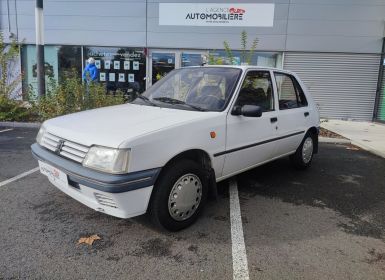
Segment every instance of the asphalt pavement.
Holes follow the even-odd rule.
[[[282,159],[241,174],[235,178],[238,187],[244,239],[250,279],[385,279],[385,160],[353,146],[321,144],[319,153],[315,158],[310,169],[303,171],[293,169],[288,159]],[[219,184],[219,198],[209,202],[201,218],[191,227],[176,234],[154,229],[145,216],[126,220],[115,218],[94,211],[79,203],[58,190],[41,174],[36,172],[0,187],[0,279],[233,279],[233,264],[228,181]],[[0,127],[0,184],[6,180],[36,167],[37,163],[31,156],[29,147],[34,141],[37,130],[20,128],[2,132],[5,128]],[[95,234],[102,238],[92,245],[78,244],[79,238]]]

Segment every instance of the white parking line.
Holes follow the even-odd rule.
[[[39,170],[39,167],[37,167],[35,168],[20,174],[16,176],[1,182],[0,183],[0,187],[5,186],[5,185],[15,181],[26,176],[31,174]]]
[[[230,180],[229,196],[230,194],[230,212],[231,232],[232,248],[233,270],[233,280],[249,280],[249,275],[247,258],[243,230],[241,214],[238,193],[237,184],[235,179]]]
[[[11,131],[14,129],[12,128],[8,129],[0,130],[0,133],[4,132]]]

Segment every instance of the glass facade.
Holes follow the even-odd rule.
[[[164,76],[170,71],[176,68],[203,65],[209,63],[211,58],[220,64],[230,64],[225,51],[221,50],[210,51],[206,50],[149,50],[150,55],[148,61],[149,65],[148,70],[146,65],[147,59],[147,53],[144,48],[114,47],[82,46],[47,46],[45,48],[45,68],[47,88],[49,87],[49,83],[60,81],[70,73],[75,72],[80,79],[84,68],[87,64],[87,60],[91,57],[95,59],[95,64],[99,71],[97,81],[105,85],[107,93],[114,93],[117,89],[126,92],[136,91],[140,93],[146,91],[146,77],[150,78],[148,82],[147,87],[153,84]],[[22,47],[21,56],[21,67],[23,75],[23,93],[31,92],[35,97],[37,93],[37,76],[36,49],[34,45],[26,45]],[[251,60],[251,64],[261,66],[275,67],[282,68],[282,53],[278,52],[254,52]],[[234,57],[233,63],[238,65],[242,64],[242,52],[236,50],[232,52]]]
[[[152,84],[159,80],[169,72],[175,69],[175,53],[159,52],[153,52],[152,55]]]
[[[182,67],[195,66],[203,65],[206,61],[205,60],[205,56],[199,53],[196,53],[182,52],[181,56],[182,60],[181,61],[181,65]]]
[[[260,66],[273,67],[282,68],[282,53],[278,52],[253,52],[250,65],[256,65]],[[246,51],[245,58],[242,58],[242,52],[238,50],[232,50],[233,60],[232,64],[230,60],[227,55],[225,50],[215,50],[209,52],[211,58],[215,61],[219,62],[220,64],[224,64],[228,65],[231,64],[240,65],[247,60],[249,55],[249,51]]]
[[[145,82],[146,72],[146,57],[143,49],[120,47],[84,47],[83,63],[84,67],[86,64],[86,60],[91,57],[95,59],[95,64],[99,71],[99,82],[105,84],[107,93],[114,92],[119,89],[125,92],[129,91],[144,92],[146,84]]]
[[[65,77],[71,72],[75,72],[80,78],[87,59],[93,57],[100,72],[98,81],[105,84],[107,92],[113,92],[119,89],[125,91],[132,89],[142,93],[145,89],[146,65],[146,58],[142,49],[107,47],[91,47],[71,46],[44,46],[45,58],[46,88],[48,88],[50,83],[59,81]],[[36,47],[33,45],[24,45],[21,50],[21,66],[23,77],[23,94],[30,92],[35,98],[37,94],[37,76]],[[82,56],[84,60],[82,63]]]
[[[51,82],[60,81],[66,73],[73,71],[81,73],[81,46],[44,46],[45,60],[46,88]],[[24,45],[21,50],[21,66],[23,78],[23,93],[30,91],[31,95],[36,97],[37,91],[37,74],[36,51],[36,47],[33,45]]]

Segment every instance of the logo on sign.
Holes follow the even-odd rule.
[[[214,22],[212,21],[219,22],[239,21],[243,21],[243,16],[246,12],[246,10],[241,8],[231,7],[229,8],[207,8],[205,12],[206,13],[187,13],[185,19],[198,20],[204,20],[207,22]]]
[[[230,8],[229,11],[231,14],[244,14],[245,12],[245,10],[244,9],[234,8]]]

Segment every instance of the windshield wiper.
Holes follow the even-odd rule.
[[[140,94],[138,94],[137,97],[138,98],[145,101],[147,103],[152,105],[153,106],[157,106],[156,104],[152,102],[149,98]]]
[[[165,103],[171,104],[175,104],[184,105],[194,109],[198,111],[207,111],[207,110],[198,106],[197,106],[190,104],[187,103],[181,100],[176,99],[168,97],[157,97],[152,99],[158,101]]]

